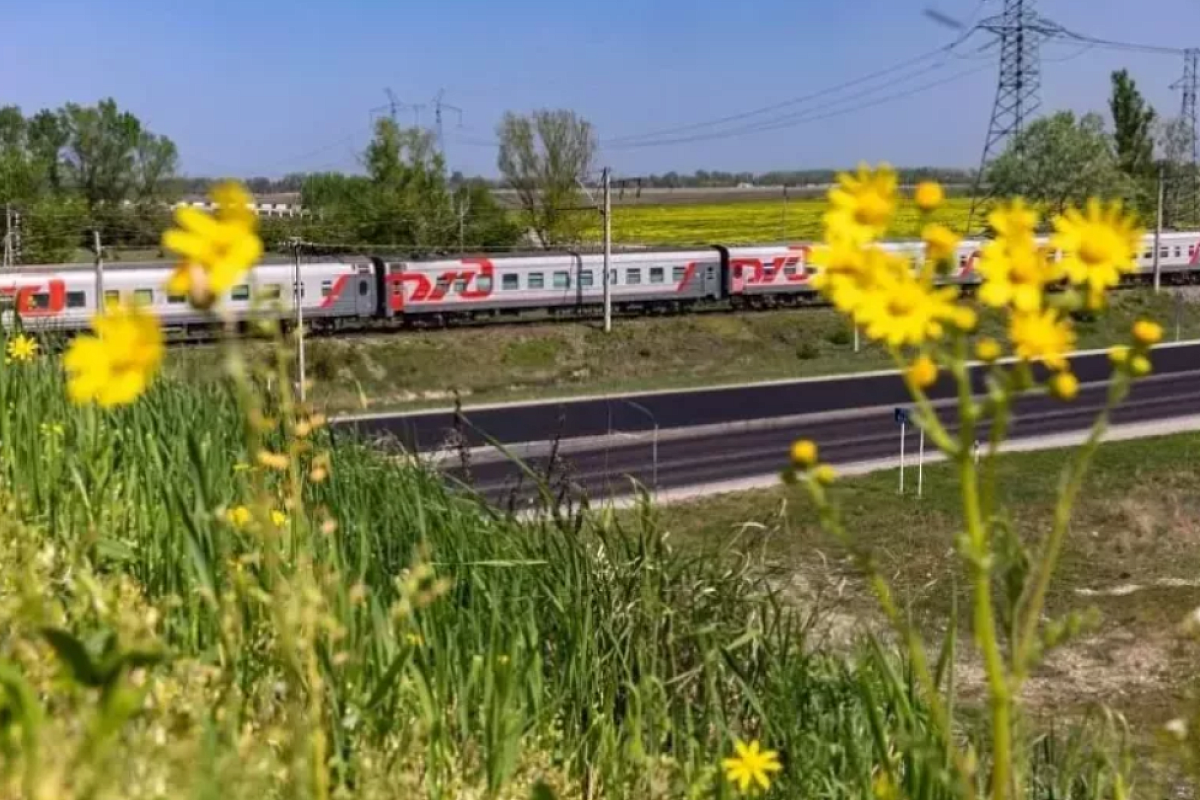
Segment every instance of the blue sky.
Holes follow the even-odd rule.
[[[137,0],[6,0],[0,104],[17,103],[29,114],[38,108],[111,96],[179,144],[183,169],[190,174],[278,175],[293,171],[357,168],[355,155],[369,138],[370,109],[383,104],[387,86],[404,102],[429,104],[437,91],[465,111],[461,130],[453,113],[446,116],[449,166],[470,173],[495,174],[494,126],[505,109],[572,107],[594,123],[601,140],[707,120],[780,102],[883,69],[947,43],[956,35],[921,14],[926,5],[962,19],[998,12],[1001,0],[900,0],[583,0],[406,0],[215,0],[188,2]],[[843,165],[865,158],[903,164],[975,165],[988,119],[995,84],[995,56],[971,57],[977,38],[958,56],[911,66],[912,80],[831,107],[837,93],[786,110],[809,109],[814,116],[938,81],[950,82],[893,102],[776,131],[657,147],[603,150],[601,159],[622,174],[702,169],[759,170]],[[1043,109],[1106,110],[1108,73],[1127,66],[1151,102],[1166,114],[1178,113],[1179,95],[1167,88],[1182,72],[1182,58],[1056,45],[1043,49]],[[1040,13],[1087,35],[1177,47],[1200,44],[1200,0],[1041,0]]]

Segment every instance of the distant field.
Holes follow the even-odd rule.
[[[813,198],[748,202],[616,207],[613,212],[613,239],[615,244],[662,245],[703,245],[715,243],[734,243],[745,244],[818,239],[821,235],[821,218],[829,204],[823,198]],[[934,218],[958,230],[964,229],[970,209],[970,198],[950,198]],[[892,234],[895,238],[916,238],[920,231],[919,211],[910,202],[900,208]],[[598,224],[588,232],[588,238],[599,241],[602,234]]]

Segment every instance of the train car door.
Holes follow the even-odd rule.
[[[361,268],[359,272],[354,278],[355,290],[355,314],[360,317],[369,317],[374,315],[377,307],[376,298],[373,288],[374,279],[369,268]]]

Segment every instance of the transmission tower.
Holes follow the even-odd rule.
[[[445,157],[443,125],[443,108],[456,112],[458,116],[458,127],[462,127],[462,109],[444,102],[444,90],[439,90],[432,101],[435,112],[435,122],[438,147],[440,153]]]
[[[1190,209],[1192,223],[1200,223],[1200,146],[1198,139],[1197,101],[1198,77],[1198,62],[1200,62],[1200,48],[1191,48],[1184,51],[1184,76],[1170,87],[1182,89],[1181,115],[1191,144],[1191,156],[1190,167],[1183,193],[1183,207]]]
[[[990,188],[983,194],[983,178],[987,165],[1000,153],[1011,138],[1022,131],[1026,121],[1040,106],[1040,42],[1044,38],[1060,34],[1063,29],[1058,25],[1039,16],[1036,11],[1036,0],[1005,0],[1002,14],[982,19],[975,27],[996,34],[1000,47],[999,77],[996,94],[980,164],[972,194],[973,199],[966,233],[971,233],[975,219],[983,217],[985,208],[993,198]]]

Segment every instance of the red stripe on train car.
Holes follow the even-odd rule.
[[[347,282],[352,276],[348,275],[342,275],[337,278],[331,287],[330,294],[324,298],[320,306],[323,309],[332,307],[335,302],[339,299]]]
[[[697,266],[697,262],[689,262],[685,268],[685,272],[679,284],[676,289],[677,293],[682,292],[689,284],[693,278]]]

